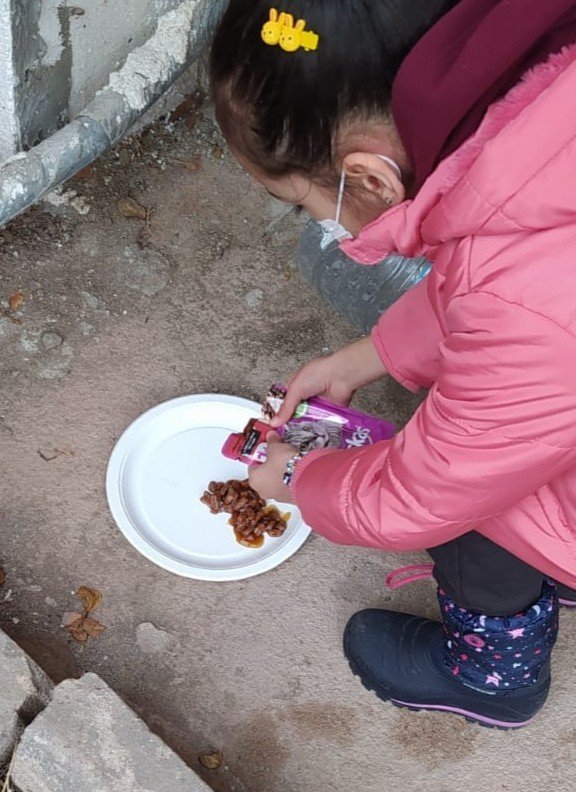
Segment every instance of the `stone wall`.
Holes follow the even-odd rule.
[[[78,680],[67,680],[55,687],[49,679],[18,645],[0,631],[0,767],[11,764],[11,781],[20,792],[210,792],[210,788],[170,749],[141,720],[96,674],[88,673]]]
[[[152,34],[161,15],[179,5],[180,0],[123,0],[117,3],[106,0],[0,0],[0,161],[20,150],[29,148],[47,137],[78,113],[108,81],[108,75],[122,64],[131,50],[140,45]]]

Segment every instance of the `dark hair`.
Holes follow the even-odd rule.
[[[457,4],[458,0],[279,0],[278,9],[306,22],[306,29],[314,31],[320,38],[317,51],[284,52],[279,46],[269,46],[262,41],[261,30],[269,16],[272,0],[231,0],[216,33],[210,54],[210,77],[217,118],[227,139],[251,161],[271,175],[282,175],[298,170],[313,174],[329,173],[333,164],[333,145],[342,122],[388,116],[393,82],[402,61],[421,36],[445,13]]]

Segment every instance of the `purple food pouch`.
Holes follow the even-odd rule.
[[[320,397],[313,397],[303,401],[298,405],[292,418],[285,424],[276,429],[283,441],[296,447],[302,455],[311,451],[323,448],[351,449],[373,444],[394,437],[396,427],[391,423],[354,409],[333,404]],[[284,385],[276,384],[270,388],[263,406],[262,417],[263,421],[270,421],[278,413],[287,391]]]

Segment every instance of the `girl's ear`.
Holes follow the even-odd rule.
[[[342,166],[346,176],[352,179],[371,195],[380,199],[385,207],[389,207],[400,203],[405,200],[406,193],[404,185],[395,169],[375,154],[363,152],[356,152],[345,155]]]

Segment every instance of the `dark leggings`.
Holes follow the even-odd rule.
[[[428,550],[434,562],[434,576],[440,587],[460,606],[489,615],[510,615],[528,608],[539,598],[544,578],[543,574],[483,536],[473,531],[456,539]]]

